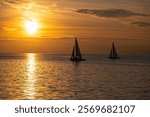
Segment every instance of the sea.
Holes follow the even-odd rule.
[[[124,54],[120,55],[121,59],[112,60],[108,59],[108,55],[103,54],[95,55],[97,54],[89,55],[83,55],[83,58],[86,58],[86,61],[78,62],[74,62],[70,61],[70,55],[41,54],[29,53],[18,53],[16,54],[4,53],[0,55],[0,99],[3,100],[149,100],[150,98],[150,55],[144,55]]]

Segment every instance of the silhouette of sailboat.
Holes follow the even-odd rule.
[[[83,59],[81,54],[78,42],[76,36],[75,38],[75,42],[72,53],[70,60],[73,61],[77,61],[75,62],[81,61],[85,61],[87,59]]]
[[[109,59],[120,59],[120,57],[118,57],[114,43],[113,41],[111,50],[110,54]]]

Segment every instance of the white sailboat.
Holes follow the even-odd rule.
[[[83,59],[80,51],[79,45],[77,39],[78,38],[75,38],[75,42],[72,53],[70,60],[73,61],[77,61],[75,62],[80,61],[85,61],[85,59]]]

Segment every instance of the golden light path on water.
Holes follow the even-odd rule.
[[[30,52],[27,56],[27,77],[25,81],[25,85],[24,94],[27,99],[35,99],[36,93],[35,82],[36,84],[36,76],[35,71],[36,73],[36,63],[35,54],[31,53]]]

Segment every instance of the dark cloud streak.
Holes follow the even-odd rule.
[[[142,13],[138,13],[123,9],[104,9],[100,10],[92,9],[79,9],[76,11],[75,12],[83,14],[92,15],[94,15],[98,17],[113,18],[127,18],[135,16],[144,16],[142,17],[150,16],[150,15]]]
[[[133,22],[130,24],[136,25],[140,27],[150,27],[150,23],[144,22]]]
[[[3,0],[4,3],[15,4],[19,4],[29,2],[29,0],[24,1],[26,0]]]

